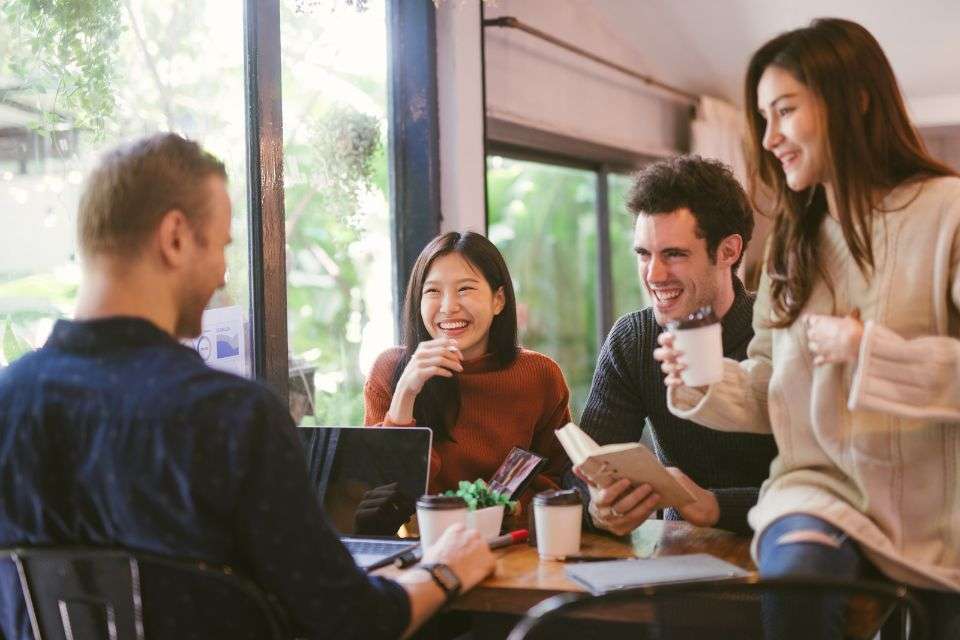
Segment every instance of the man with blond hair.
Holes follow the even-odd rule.
[[[7,546],[82,545],[119,548],[235,566],[282,604],[298,638],[393,638],[412,631],[459,590],[474,587],[493,567],[492,555],[477,534],[455,527],[424,555],[426,569],[407,572],[397,582],[367,575],[358,568],[327,523],[309,481],[295,426],[284,404],[261,384],[206,367],[197,354],[177,341],[199,335],[203,310],[225,278],[225,249],[231,240],[231,207],[223,164],[194,143],[174,134],[157,134],[109,152],[88,179],[78,212],[79,245],[84,271],[75,320],[58,320],[45,347],[20,359],[0,375],[0,544]],[[153,603],[190,603],[168,589],[144,598],[146,637],[222,636],[232,612],[204,610],[202,605],[179,606],[179,619],[150,615]],[[32,638],[15,571],[7,561],[0,568],[0,630],[6,638]]]

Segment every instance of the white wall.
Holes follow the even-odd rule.
[[[686,147],[689,128],[689,104],[647,87],[640,81],[514,29],[486,28],[487,115],[491,117],[649,156],[666,156]],[[643,74],[645,68],[639,52],[619,35],[591,3],[580,0],[499,0],[484,3],[485,17],[513,16],[535,28]]]
[[[439,129],[442,231],[467,231],[485,232],[485,161],[484,157],[480,3],[476,1],[460,2],[450,1],[439,4],[436,13]]]

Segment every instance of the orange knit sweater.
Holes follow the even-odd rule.
[[[549,459],[547,467],[532,483],[521,500],[527,503],[534,492],[559,487],[561,474],[569,461],[553,431],[570,421],[569,392],[560,368],[551,358],[535,352],[521,349],[517,359],[505,369],[498,369],[491,355],[463,362],[464,370],[459,376],[461,399],[459,418],[450,433],[456,442],[434,442],[431,460],[429,491],[433,493],[455,488],[460,480],[490,479],[513,446],[523,447]],[[396,347],[383,352],[375,363],[365,386],[365,425],[413,426],[414,423],[399,425],[385,419],[392,397],[392,381],[395,368],[403,353],[402,348]]]

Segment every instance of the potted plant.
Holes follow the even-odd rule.
[[[501,528],[505,510],[509,509],[510,514],[518,513],[519,503],[511,499],[506,495],[491,489],[484,480],[478,479],[474,482],[460,481],[457,491],[448,490],[445,495],[462,497],[467,504],[468,509],[467,520],[467,527],[477,530],[484,538],[491,538],[499,535]]]

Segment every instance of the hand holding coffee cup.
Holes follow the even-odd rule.
[[[667,376],[665,382],[669,388],[684,384],[691,387],[703,387],[721,381],[723,377],[723,352],[721,323],[710,306],[699,309],[685,318],[671,322],[667,326],[668,331],[661,334],[658,338],[659,348],[654,351],[654,358],[662,363],[661,368]]]

